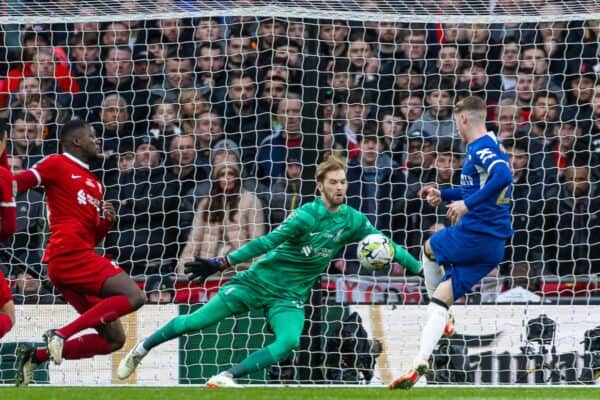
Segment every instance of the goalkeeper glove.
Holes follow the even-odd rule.
[[[184,272],[187,274],[189,279],[201,283],[209,276],[230,266],[227,257],[220,257],[207,259],[203,259],[199,257],[195,257],[193,262],[184,263]]]

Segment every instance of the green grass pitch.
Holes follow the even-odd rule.
[[[27,400],[31,399],[54,400],[160,400],[277,400],[363,400],[408,399],[412,400],[427,399],[441,400],[446,399],[459,400],[463,399],[476,400],[509,399],[520,400],[531,399],[547,400],[562,399],[577,400],[600,399],[600,388],[582,388],[578,387],[550,388],[451,388],[444,387],[434,388],[416,388],[410,391],[392,391],[385,389],[325,387],[313,388],[270,388],[258,387],[234,389],[212,389],[187,387],[181,388],[176,387],[170,388],[107,387],[93,388],[71,387],[66,388],[54,387],[10,388],[0,386],[0,399]]]

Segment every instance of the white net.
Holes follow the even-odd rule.
[[[453,309],[458,332],[438,345],[429,382],[492,384],[594,383],[600,364],[600,333],[586,334],[599,324],[597,275],[600,271],[600,228],[598,184],[600,141],[600,107],[599,64],[600,6],[596,1],[319,1],[102,1],[11,1],[2,3],[0,62],[0,108],[10,127],[8,151],[15,172],[58,150],[57,133],[64,122],[77,117],[94,125],[104,156],[94,167],[106,186],[106,200],[114,202],[120,219],[101,247],[147,290],[150,305],[125,320],[129,348],[173,317],[211,298],[232,273],[200,285],[189,284],[182,274],[182,264],[194,257],[222,256],[277,227],[292,210],[315,197],[315,165],[331,153],[348,160],[348,203],[366,214],[373,224],[418,257],[423,241],[448,223],[443,206],[432,208],[416,196],[426,182],[448,187],[459,183],[463,149],[452,119],[453,104],[470,93],[482,97],[488,106],[488,124],[509,152],[514,175],[513,212],[514,237],[507,243],[505,261]],[[306,309],[307,322],[298,351],[272,368],[249,376],[252,383],[387,383],[411,365],[425,317],[425,291],[420,278],[407,275],[399,264],[375,274],[360,269],[353,245],[335,259],[316,286]],[[14,342],[36,341],[45,330],[74,317],[48,282],[41,258],[48,231],[43,192],[32,190],[17,197],[18,233],[0,252],[17,304],[18,324],[2,343],[4,382],[12,381]],[[252,312],[156,349],[129,382],[143,384],[200,383],[273,339],[261,312]],[[86,385],[118,383],[114,370],[123,353],[88,361],[68,361],[63,367],[41,368],[35,382]],[[534,330],[540,313],[552,320],[541,333]]]

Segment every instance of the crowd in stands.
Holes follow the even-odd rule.
[[[600,172],[600,21],[556,22],[534,24],[429,24],[245,17],[194,18],[99,23],[3,25],[1,35],[7,45],[0,61],[0,116],[9,119],[9,156],[14,172],[28,168],[45,156],[59,151],[58,133],[63,122],[77,117],[94,125],[103,155],[93,167],[106,186],[106,199],[115,205],[119,219],[101,249],[133,275],[165,275],[182,272],[182,264],[193,257],[220,257],[277,227],[291,211],[315,197],[314,171],[318,162],[331,154],[348,159],[348,203],[366,214],[373,224],[417,256],[426,237],[449,224],[443,206],[433,208],[416,195],[421,186],[432,182],[443,188],[459,184],[464,146],[458,138],[453,119],[453,104],[470,93],[482,97],[489,107],[488,124],[509,154],[514,175],[513,208],[514,235],[506,249],[506,261],[497,270],[513,284],[534,290],[539,277],[546,275],[584,275],[600,273],[600,197],[598,179]],[[23,269],[26,264],[43,274],[40,262],[47,232],[46,213],[40,193],[34,190],[17,196],[18,232],[9,244],[20,264],[10,259],[1,265],[17,280],[16,290],[22,297],[35,292],[40,303],[47,289],[26,281],[37,277]],[[328,273],[362,273],[351,247],[332,263]],[[162,287],[172,290],[172,282],[159,280],[147,284],[153,293]],[[396,266],[380,274],[404,275],[403,269]],[[94,13],[94,8],[82,2],[81,12]],[[151,302],[170,301],[156,295]]]

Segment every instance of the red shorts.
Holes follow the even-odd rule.
[[[2,307],[8,302],[13,300],[12,294],[7,281],[3,273],[0,270],[0,308]]]
[[[117,265],[107,258],[99,255],[93,251],[86,251],[52,258],[48,263],[48,275],[51,281],[58,291],[62,294],[66,301],[70,304],[80,313],[84,312],[102,300],[100,296],[101,290],[104,284],[107,279],[124,271]]]

